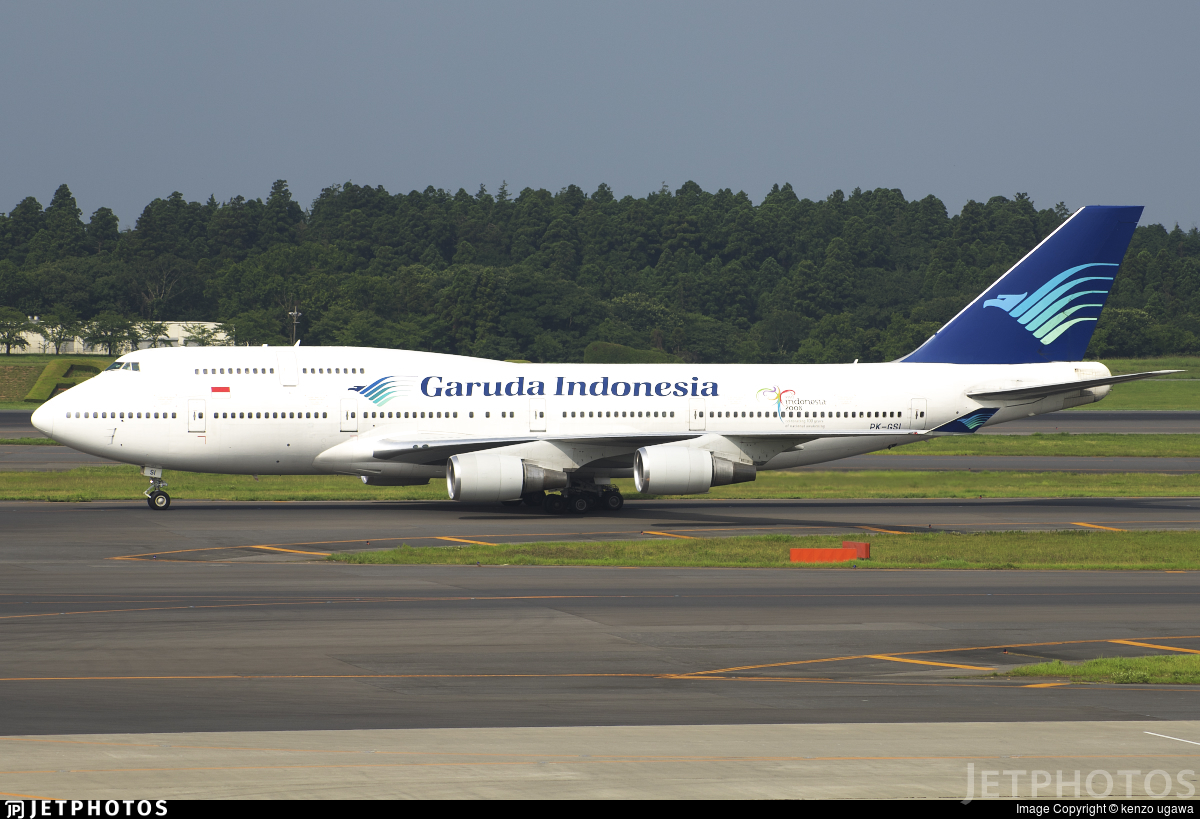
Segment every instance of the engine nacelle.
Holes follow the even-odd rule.
[[[451,499],[468,503],[489,502],[520,499],[525,494],[566,487],[570,483],[566,473],[525,463],[520,457],[486,453],[466,453],[453,456],[447,461],[446,472],[447,491]]]
[[[756,480],[756,469],[753,465],[734,462],[713,455],[710,451],[674,445],[662,445],[642,448],[636,452],[634,462],[634,482],[638,492],[648,494],[692,494],[707,493],[710,487]]]

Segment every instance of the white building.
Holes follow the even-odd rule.
[[[227,346],[232,344],[232,340],[217,322],[183,322],[165,321],[166,333],[154,340],[143,340],[138,343],[139,350],[154,347],[205,346]],[[78,337],[61,345],[60,353],[78,355],[107,355],[108,351],[105,347],[94,347],[85,343],[82,338]],[[50,354],[54,352],[54,344],[35,330],[24,334],[28,346],[24,351],[32,353]],[[121,353],[131,351],[127,342],[117,351]],[[35,325],[39,323],[37,316],[32,316],[31,320]]]

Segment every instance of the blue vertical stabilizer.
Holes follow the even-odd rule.
[[[910,363],[1006,364],[1081,360],[1087,347],[1143,208],[1090,206],[1083,207],[914,352],[901,360]]]

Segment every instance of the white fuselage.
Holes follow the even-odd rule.
[[[684,444],[732,452],[764,469],[819,463],[913,441],[911,430],[932,429],[982,406],[965,393],[985,385],[994,389],[1108,376],[1102,364],[1076,362],[1010,365],[963,365],[895,363],[839,365],[717,365],[521,364],[419,352],[366,348],[205,348],[144,349],[121,357],[126,369],[111,369],[47,402],[35,412],[34,424],[60,442],[81,451],[117,461],[172,470],[246,474],[349,474],[436,477],[441,466],[371,464],[370,449],[378,442],[513,438],[525,440],[502,450],[553,468],[612,478],[629,474],[627,461],[635,446],[572,438],[703,432]],[[1108,387],[1036,400],[988,403],[1001,408],[989,425],[1099,400]],[[897,437],[823,438],[799,445],[787,440],[804,432],[897,430]]]

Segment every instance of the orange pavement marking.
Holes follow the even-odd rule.
[[[1084,527],[1109,531],[1120,532],[1126,530],[1081,522],[1071,522],[1071,525],[1076,525]]]
[[[899,534],[908,534],[911,532],[904,532],[884,529],[867,526],[859,526],[855,528],[865,529],[866,530],[884,533]]]
[[[433,539],[466,543],[476,545],[500,545],[498,544],[488,543],[479,541],[450,537],[437,537]]]
[[[1046,683],[1025,685],[1020,687],[1027,688],[1044,688],[1065,686],[1070,684],[1066,682],[1054,682],[1052,683]]]
[[[1107,642],[1118,644],[1149,648],[1179,652],[1185,653],[1200,654],[1200,650],[1159,645],[1125,640],[1110,640]]]
[[[963,669],[976,670],[993,670],[993,667],[985,667],[956,664],[944,663],[930,661],[909,659],[901,657],[884,655],[866,655],[866,657],[874,659],[887,660],[898,662]]]
[[[662,536],[683,539],[698,539],[696,537],[669,533],[668,532],[652,531],[647,530],[641,533],[644,534],[658,535]]]
[[[251,546],[246,548],[292,553],[305,555],[320,556],[330,556],[331,553],[315,552],[303,551],[270,546]]]

